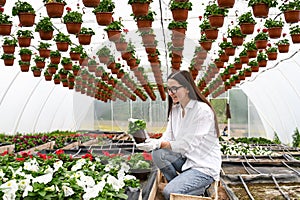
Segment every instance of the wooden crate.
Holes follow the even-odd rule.
[[[209,197],[205,197],[197,196],[189,195],[179,194],[171,193],[170,198],[170,200],[211,200],[213,199]]]

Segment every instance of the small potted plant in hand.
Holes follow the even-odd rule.
[[[129,121],[128,130],[128,134],[132,135],[136,143],[141,143],[143,142],[149,137],[145,131],[146,126],[146,122],[145,121],[140,119],[136,119],[130,118]]]
[[[21,26],[30,27],[34,25],[35,15],[35,11],[31,5],[27,2],[23,2],[18,0],[15,4],[15,5],[12,9],[12,15],[14,16],[18,15]]]

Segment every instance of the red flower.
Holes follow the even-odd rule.
[[[260,29],[257,29],[257,32],[260,32]]]
[[[202,20],[202,16],[199,16],[199,20]]]
[[[47,155],[45,154],[38,153],[38,156],[44,160],[48,159],[47,158]]]
[[[110,155],[108,151],[103,151],[103,155],[108,156],[109,158]]]
[[[2,7],[0,7],[0,12],[4,12],[4,8]]]
[[[93,56],[93,59],[96,59],[96,56]]]
[[[223,42],[227,42],[227,38],[223,37]]]
[[[66,9],[69,13],[71,10],[71,8],[70,7],[66,7]]]
[[[1,156],[4,156],[8,154],[8,151],[3,151],[5,152],[1,153]]]
[[[269,43],[266,45],[269,47],[271,47],[271,44]]]
[[[77,6],[79,6],[79,3],[77,3]]]
[[[91,162],[93,158],[92,154],[88,153],[84,155],[83,154],[82,158],[89,158]]]
[[[118,61],[120,61],[120,58],[118,58]]]
[[[130,31],[127,29],[123,29],[123,32],[128,33]]]
[[[16,161],[24,161],[26,159],[23,157],[18,157],[17,156]]]
[[[286,35],[286,33],[283,33],[283,37],[287,36]]]
[[[150,161],[152,160],[152,157],[150,153],[144,152],[142,154],[145,160]]]
[[[265,33],[268,32],[268,29],[264,28],[262,31]]]
[[[60,149],[55,152],[57,155],[64,154],[64,150]]]
[[[30,152],[22,152],[20,153],[23,158],[30,157],[32,157],[32,155],[30,155]]]

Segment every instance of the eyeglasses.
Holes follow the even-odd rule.
[[[178,87],[174,86],[173,86],[169,88],[166,89],[169,91],[173,94],[177,93],[177,90],[180,88],[185,87],[181,85],[182,86],[176,86]]]

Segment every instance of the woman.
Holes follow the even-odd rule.
[[[154,162],[164,175],[168,182],[163,191],[164,199],[169,199],[171,193],[175,193],[195,195],[202,195],[207,187],[215,180],[219,180],[219,174],[221,167],[221,155],[219,141],[219,131],[215,114],[211,105],[200,92],[196,86],[193,79],[188,71],[178,71],[169,76],[167,81],[168,95],[169,93],[168,121],[167,128],[163,135],[160,139],[148,139],[145,143],[137,144],[137,148],[148,151],[153,150],[152,154]]]

